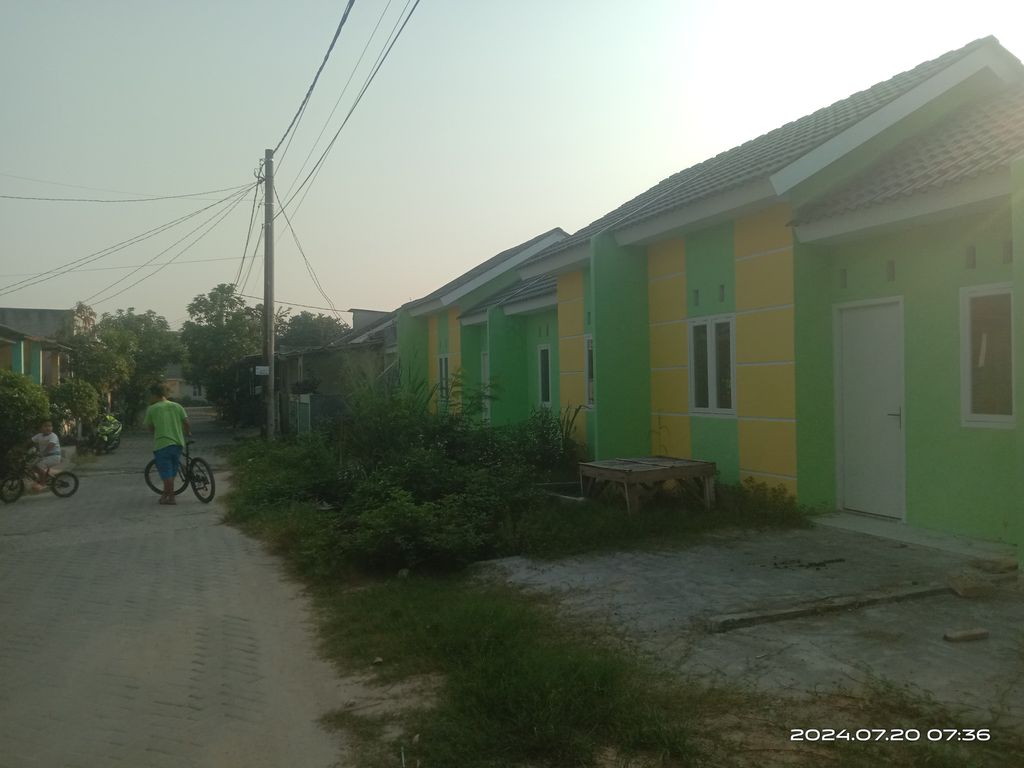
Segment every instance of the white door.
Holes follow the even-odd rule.
[[[847,509],[902,519],[905,511],[904,401],[902,305],[898,302],[839,307],[837,337],[837,396],[840,502]]]

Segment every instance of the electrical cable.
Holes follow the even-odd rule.
[[[259,249],[259,246],[263,243],[265,227],[261,225],[259,236],[253,250],[252,258],[251,256],[245,279],[242,284],[241,291],[245,291],[252,273],[256,258],[256,253]]]
[[[282,206],[281,211],[290,230],[314,285],[319,293],[331,307],[336,316],[340,319],[340,315],[333,302],[322,286],[316,273],[305,253],[303,248],[292,225],[290,218]],[[278,197],[277,201],[280,206],[281,202]]]
[[[291,307],[298,307],[308,309],[312,309],[336,312],[338,311],[330,307],[325,307],[298,303],[275,299],[275,304],[278,304]],[[258,301],[262,301],[263,299],[257,296],[240,293],[236,295]]]
[[[236,198],[226,210],[206,220],[217,218],[210,226],[195,239],[187,245],[167,262],[161,265],[155,270],[117,292],[94,302],[96,304],[103,303],[119,296],[148,279],[156,275],[193,247],[221,223],[242,201],[245,197],[244,193]],[[98,296],[126,278],[123,278],[93,296]],[[91,301],[93,297],[89,297],[86,302]]]
[[[257,199],[259,195],[259,187],[258,184],[254,193],[253,202],[245,243],[243,247],[243,251],[236,276],[233,285],[237,288],[240,277],[245,264],[245,260],[255,220],[255,212],[257,204]]]
[[[119,242],[100,250],[72,260],[61,265],[16,282],[0,287],[0,296],[27,288],[76,270],[87,264],[92,263],[164,232],[216,206],[233,198],[235,194],[231,194],[220,200],[127,239]]]
[[[133,265],[116,266],[76,269],[75,272],[113,271],[125,269],[131,269],[140,266],[148,266],[146,265]],[[178,261],[174,264],[188,264],[239,260],[237,256],[223,257]],[[0,277],[10,277],[31,275],[35,273],[10,273],[6,274],[0,274]]]
[[[276,153],[304,111],[320,76],[332,52],[354,4],[355,0],[348,0],[345,10],[325,55],[294,117],[274,149]]]
[[[340,134],[391,52],[418,6],[421,0],[414,0],[412,7],[396,33],[382,53],[338,129],[312,169],[299,186],[282,206],[282,212],[310,182],[311,178],[318,172],[337,140]],[[298,210],[305,198],[305,194],[302,201],[293,210],[293,214]]]
[[[11,195],[5,194],[0,194],[0,199],[55,202],[113,203],[128,203],[147,202],[176,199],[182,199],[198,197],[202,195],[239,190],[249,185],[240,185],[232,187],[185,194],[117,199],[79,198],[67,198]]]

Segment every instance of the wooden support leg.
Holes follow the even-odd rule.
[[[627,512],[631,514],[635,512],[639,512],[641,504],[640,492],[640,488],[637,484],[623,483],[626,496],[627,506]]]
[[[703,478],[704,492],[704,499],[705,511],[710,512],[715,502],[715,481],[713,476],[706,476]]]

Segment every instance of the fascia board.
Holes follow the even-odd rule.
[[[411,316],[416,317],[434,313],[444,308],[444,305],[441,299],[434,299],[411,308],[408,311]]]
[[[760,179],[724,193],[700,200],[677,209],[654,217],[646,221],[615,231],[615,240],[620,246],[648,244],[675,232],[700,225],[708,225],[732,217],[752,208],[777,201],[777,197],[768,179]]]
[[[519,272],[520,277],[525,280],[545,275],[563,273],[585,265],[589,262],[590,252],[590,241],[586,240],[565,250],[541,259],[536,262],[520,267]]]
[[[896,124],[941,95],[987,67],[1007,83],[1020,78],[1021,72],[1019,64],[1015,67],[997,50],[981,47],[871,114],[771,176],[770,181],[776,193],[782,195],[823,170],[850,152]]]
[[[502,308],[506,316],[508,316],[531,313],[557,306],[557,294],[553,293],[551,294],[509,303]]]
[[[916,195],[825,219],[795,226],[797,240],[804,243],[827,241],[864,233],[917,218],[980,205],[1011,194],[1011,181],[1008,169],[997,172],[950,187]]]
[[[565,235],[559,232],[553,232],[530,246],[521,250],[504,261],[440,297],[441,304],[445,306],[450,305],[471,292],[513,269],[551,245],[564,239]]]
[[[488,314],[486,310],[469,315],[460,318],[460,322],[462,326],[468,326],[481,324],[486,322]]]

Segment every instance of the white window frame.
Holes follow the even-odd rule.
[[[1015,333],[1013,325],[1014,309],[1014,297],[1011,283],[992,284],[964,287],[960,288],[960,323],[961,345],[960,367],[961,409],[961,426],[969,428],[983,428],[1010,429],[1016,426],[1016,407],[1015,396],[1016,386],[1014,366],[1015,340]],[[1005,294],[1010,295],[1010,329],[1011,411],[1011,415],[991,414],[972,414],[971,409],[972,400],[970,303],[973,298]]]
[[[438,399],[439,405],[446,409],[451,397],[450,386],[449,354],[445,353],[437,355],[438,375]],[[444,374],[442,377],[442,368],[443,367]]]
[[[689,407],[691,413],[705,415],[736,416],[737,411],[736,343],[735,314],[721,314],[693,318],[688,321],[688,349]],[[723,322],[728,322],[730,335],[730,368],[732,402],[729,408],[718,408],[717,397],[718,393],[714,374],[718,370],[717,349],[715,344],[714,327]],[[699,407],[695,405],[696,383],[695,347],[694,340],[695,329],[698,325],[707,327],[708,351],[708,407]]]
[[[584,391],[585,407],[590,410],[596,406],[596,378],[591,359],[597,353],[592,334],[587,334],[583,336],[584,342]],[[590,383],[592,379],[594,382],[593,393],[591,390]],[[594,354],[588,354],[589,349]]]
[[[552,374],[551,357],[551,348],[550,344],[544,344],[536,346],[537,352],[538,374],[538,396],[539,404],[546,409],[551,407]],[[543,357],[542,353],[545,349],[548,354],[548,399],[544,401],[543,382],[543,370],[542,361]]]

